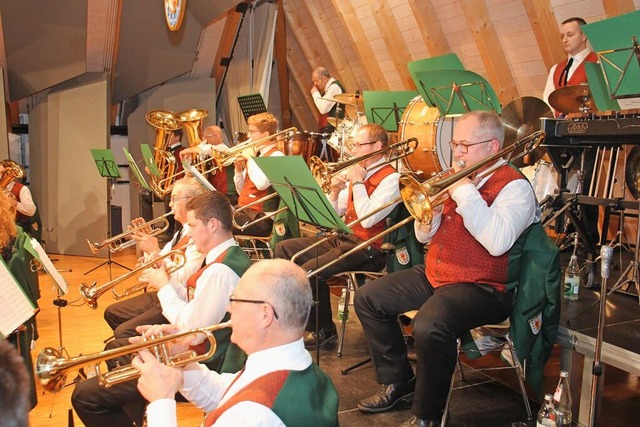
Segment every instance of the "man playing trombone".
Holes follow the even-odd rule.
[[[423,265],[394,273],[370,282],[355,294],[355,308],[369,342],[378,382],[384,385],[379,392],[359,402],[358,407],[363,412],[382,412],[390,409],[400,401],[414,394],[411,419],[402,426],[439,426],[457,357],[457,339],[465,332],[482,325],[502,322],[510,315],[514,298],[515,276],[520,267],[509,262],[520,252],[525,236],[521,236],[528,226],[540,220],[540,211],[531,185],[517,169],[500,158],[490,159],[503,147],[504,131],[502,120],[493,112],[473,111],[457,120],[451,143],[455,171],[489,160],[480,170],[497,167],[481,178],[464,177],[444,190],[450,195],[441,205],[435,207],[430,225],[415,222],[416,235],[421,242],[431,242]],[[413,321],[413,332],[417,361],[416,377],[407,357],[407,349],[396,316],[411,310],[419,310]]]
[[[239,194],[238,207],[246,205],[265,197],[273,192],[270,181],[253,160],[254,152],[243,152],[236,157],[234,164],[235,168],[234,183]],[[250,140],[246,143],[253,143],[260,140],[265,140],[265,144],[256,147],[257,157],[284,156],[282,152],[278,149],[276,139],[267,139],[276,133],[278,128],[278,119],[270,113],[265,112],[250,116],[247,120],[250,136]],[[275,211],[277,207],[277,198],[263,203],[255,204],[236,215],[235,221],[239,224],[246,224],[254,221],[258,218],[265,216],[265,212]],[[234,228],[234,234],[264,237],[270,236],[273,226],[273,218],[266,218],[242,230]]]
[[[316,339],[321,346],[329,342],[337,336],[336,326],[333,322],[329,291],[326,280],[336,274],[348,270],[381,271],[385,264],[385,254],[380,250],[382,238],[373,242],[367,247],[340,261],[335,262],[337,258],[359,244],[377,235],[385,229],[385,220],[400,200],[399,185],[399,173],[389,164],[385,150],[388,145],[388,135],[384,128],[377,124],[366,124],[358,129],[350,148],[355,157],[368,157],[347,169],[346,174],[340,173],[334,175],[331,180],[331,189],[328,197],[338,214],[346,214],[346,223],[365,218],[352,227],[354,234],[336,236],[309,250],[302,251],[317,241],[314,237],[293,239],[280,242],[275,249],[275,257],[292,259],[306,271],[310,271],[334,261],[333,265],[318,274],[318,293],[316,297],[319,304],[317,319],[313,309],[307,327],[308,333],[305,338],[305,344],[308,348],[316,346]],[[315,291],[314,280],[311,287]],[[318,330],[318,336],[316,337],[316,325]]]
[[[210,371],[200,364],[191,363],[181,370],[158,363],[150,351],[142,349],[132,365],[142,373],[137,387],[150,402],[147,410],[148,427],[173,427],[177,425],[174,396],[178,390],[194,404],[208,412],[204,426],[284,426],[311,425],[321,427],[333,427],[338,425],[338,396],[331,379],[313,362],[309,353],[304,349],[302,337],[309,312],[313,303],[308,280],[304,271],[291,262],[284,260],[262,260],[252,266],[242,278],[230,300],[229,309],[233,326],[231,340],[249,355],[244,368],[239,374],[220,374]],[[159,328],[151,327],[145,332],[146,336],[159,330],[165,333],[173,332],[165,325]]]
[[[188,245],[191,240],[190,231],[187,222],[187,213],[186,206],[189,200],[198,195],[203,193],[204,189],[192,178],[184,178],[177,181],[173,187],[170,198],[170,204],[175,220],[182,225],[169,242],[160,250],[158,239],[141,230],[134,233],[133,238],[138,241],[139,248],[143,251],[144,257],[139,261],[144,264],[177,249],[183,249],[186,259],[185,265],[171,274],[170,282],[177,292],[182,293],[187,279],[200,268],[204,255],[199,252],[194,245]],[[162,313],[162,308],[156,292],[148,289],[149,292],[110,305],[105,309],[104,316],[105,320],[114,331],[115,338],[125,338],[137,335],[135,328],[140,325],[165,323],[168,321]],[[134,226],[141,225],[134,220]]]
[[[216,190],[198,195],[191,199],[186,206],[189,233],[197,250],[206,255],[201,268],[188,278],[182,296],[171,284],[163,266],[145,270],[139,280],[149,283],[149,287],[157,289],[162,308],[162,313],[171,324],[181,330],[203,327],[226,320],[229,298],[234,291],[243,273],[249,268],[251,261],[234,240],[232,233],[232,209],[226,196]],[[106,389],[98,384],[98,379],[94,377],[78,384],[72,396],[72,403],[78,415],[87,427],[132,425],[133,420],[139,426],[143,416],[144,400],[137,391],[135,383],[127,382]],[[212,361],[207,365],[214,369],[220,369],[229,341],[229,330],[215,331],[218,345]],[[113,340],[107,344],[107,350],[128,344],[128,338]],[[130,355],[116,359],[122,365],[129,363]],[[106,362],[113,370],[115,361],[111,360]],[[204,348],[195,347],[197,353],[204,352]],[[126,404],[127,413],[123,408]]]

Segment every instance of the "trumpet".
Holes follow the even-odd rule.
[[[151,232],[147,233],[151,236],[156,236],[166,231],[169,226],[168,216],[173,215],[173,210],[161,216],[143,224],[135,227],[125,232],[99,242],[91,242],[87,240],[91,252],[95,255],[106,246],[112,254],[137,244],[137,241],[131,238],[137,231],[148,230]],[[161,224],[163,225],[161,227],[153,228],[153,227]],[[126,242],[120,242],[125,238]]]
[[[213,151],[212,156],[219,168],[228,166],[239,159],[243,155],[248,155],[255,156],[258,150],[277,141],[279,137],[286,134],[287,136],[297,131],[297,128],[292,127],[255,141],[250,140],[239,144],[231,148],[225,152]]]
[[[432,208],[444,202],[447,198],[445,193],[450,186],[462,179],[471,175],[481,168],[508,154],[507,161],[518,159],[532,152],[544,139],[546,134],[542,131],[538,131],[519,140],[490,157],[468,168],[453,174],[446,170],[422,184],[410,175],[400,176],[401,194],[400,198],[392,201],[371,213],[348,224],[349,227],[368,218],[374,214],[402,200],[405,204],[411,215],[367,240],[362,242],[333,260],[307,273],[307,277],[311,277],[321,272],[347,257],[361,250],[377,240],[409,223],[415,219],[426,223],[431,221],[432,215]],[[320,245],[334,236],[330,236],[317,242],[293,255],[292,261],[302,254]],[[481,172],[478,176],[484,176],[493,172],[498,166],[494,166]],[[523,152],[511,159],[512,152],[523,147]]]
[[[422,223],[428,224],[432,221],[434,207],[443,203],[448,197],[447,189],[460,180],[469,176],[485,166],[505,156],[507,161],[515,160],[532,152],[544,139],[546,135],[544,131],[536,131],[494,154],[486,159],[456,173],[451,169],[447,170],[432,178],[420,184],[413,176],[405,175],[400,177],[401,196],[405,205],[412,216]],[[494,171],[499,165],[494,165],[479,173],[478,177],[486,176]],[[523,151],[512,159],[511,157],[514,151],[523,147]]]
[[[35,366],[36,372],[44,389],[53,393],[60,391],[66,382],[68,371],[90,365],[98,364],[103,361],[127,355],[131,355],[143,349],[148,349],[153,352],[159,362],[168,366],[179,367],[209,359],[215,353],[217,345],[213,332],[222,329],[232,327],[231,321],[203,328],[193,329],[164,336],[152,336],[139,343],[129,345],[88,355],[68,358],[63,357],[60,351],[51,347],[44,348],[37,357]],[[174,340],[197,334],[204,335],[210,344],[207,352],[201,355],[192,350],[170,356],[167,344]],[[99,375],[99,384],[107,388],[117,384],[139,378],[140,374],[132,365],[127,365]]]
[[[250,209],[254,206],[260,204],[264,203],[279,196],[280,195],[276,192],[263,197],[257,200],[251,202],[234,210],[232,218],[232,222],[234,227],[242,231],[252,226],[261,221],[273,218],[280,213],[288,209],[289,208],[285,206],[274,211],[270,212],[265,212],[265,215],[258,218],[250,222],[241,225],[237,223],[236,219],[236,215],[245,210]]]
[[[336,174],[356,164],[368,159],[382,154],[393,153],[389,158],[389,162],[393,162],[410,155],[414,152],[418,144],[417,138],[410,138],[406,140],[401,141],[378,150],[359,157],[352,158],[343,162],[331,163],[326,163],[316,156],[312,156],[309,162],[309,166],[312,174],[319,185],[325,193],[331,192],[331,180]]]
[[[4,170],[0,176],[0,189],[4,190],[10,183],[16,179],[20,179],[24,177],[24,171],[20,165],[14,161],[9,159],[7,159],[0,162]]]
[[[136,292],[141,291],[147,287],[148,283],[139,283],[128,288],[122,293],[115,292],[115,286],[121,282],[126,280],[140,272],[155,265],[159,261],[167,258],[172,257],[175,264],[166,269],[167,273],[171,274],[181,268],[186,264],[186,257],[183,251],[190,245],[185,246],[185,247],[168,252],[160,257],[142,265],[131,271],[100,286],[96,286],[96,281],[90,287],[85,283],[80,284],[80,293],[87,305],[93,309],[97,309],[97,302],[98,298],[111,289],[116,300],[123,298]]]

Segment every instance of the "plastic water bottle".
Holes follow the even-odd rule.
[[[555,411],[552,399],[554,397],[550,394],[545,394],[545,401],[538,413],[537,418],[536,427],[556,427],[556,422]]]
[[[341,321],[348,322],[348,313],[347,311],[347,316],[345,319],[344,314],[345,304],[347,304],[346,299],[346,288],[342,288],[341,295],[338,302],[338,319]]]
[[[580,269],[578,264],[577,255],[572,255],[569,263],[565,271],[564,277],[563,292],[563,298],[570,300],[577,300],[580,286]]]
[[[572,400],[569,385],[568,372],[562,370],[560,374],[560,379],[553,396],[553,401],[555,409],[556,419],[556,426],[570,426],[572,421]]]

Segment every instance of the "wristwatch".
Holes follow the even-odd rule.
[[[363,185],[365,184],[361,181],[354,181],[352,184],[352,186],[358,185],[359,184]]]

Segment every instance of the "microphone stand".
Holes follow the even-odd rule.
[[[597,402],[598,398],[601,393],[600,386],[600,380],[604,370],[604,366],[601,361],[603,339],[604,325],[606,314],[605,310],[607,290],[606,283],[609,276],[610,268],[610,263],[612,256],[613,248],[604,244],[601,248],[601,276],[603,281],[600,293],[600,303],[596,339],[595,343],[594,358],[592,370],[592,382],[591,397],[589,415],[589,427],[595,427],[598,414]]]

